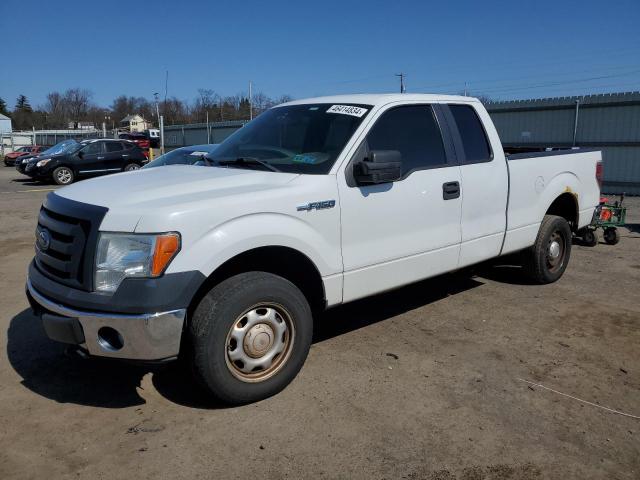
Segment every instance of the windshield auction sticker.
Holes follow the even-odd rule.
[[[328,109],[326,113],[333,113],[340,114],[349,115],[357,117],[362,117],[368,110],[364,108],[354,106],[344,105],[333,105]]]

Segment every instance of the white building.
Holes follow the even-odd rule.
[[[131,132],[142,132],[147,129],[151,127],[151,123],[146,121],[141,115],[137,114],[132,115],[130,114],[121,120],[120,124],[122,128],[126,128]]]
[[[12,126],[11,119],[8,117],[2,114],[0,114],[0,133],[8,133],[12,132]]]

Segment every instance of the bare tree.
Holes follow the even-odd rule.
[[[74,128],[77,128],[79,122],[83,120],[86,116],[88,111],[91,106],[90,99],[92,94],[88,89],[73,88],[66,91],[63,98],[64,99],[65,109],[70,119],[74,124]]]

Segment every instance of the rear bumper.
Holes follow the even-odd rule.
[[[155,361],[176,357],[179,353],[182,331],[186,315],[186,308],[154,313],[136,314],[123,314],[81,311],[70,308],[49,299],[37,291],[28,278],[26,287],[28,297],[34,312],[42,318],[45,331],[51,339],[62,342],[80,345],[91,355],[132,360]]]

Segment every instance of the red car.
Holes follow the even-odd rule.
[[[129,133],[122,133],[117,136],[121,139],[129,140],[135,143],[142,149],[144,154],[148,159],[149,155],[150,141],[148,137],[142,133],[134,132]]]
[[[9,153],[5,154],[4,158],[4,162],[6,166],[14,166],[17,159],[26,156],[30,156],[39,154],[42,150],[42,146],[36,145],[31,146],[27,146],[21,147],[14,151]]]

